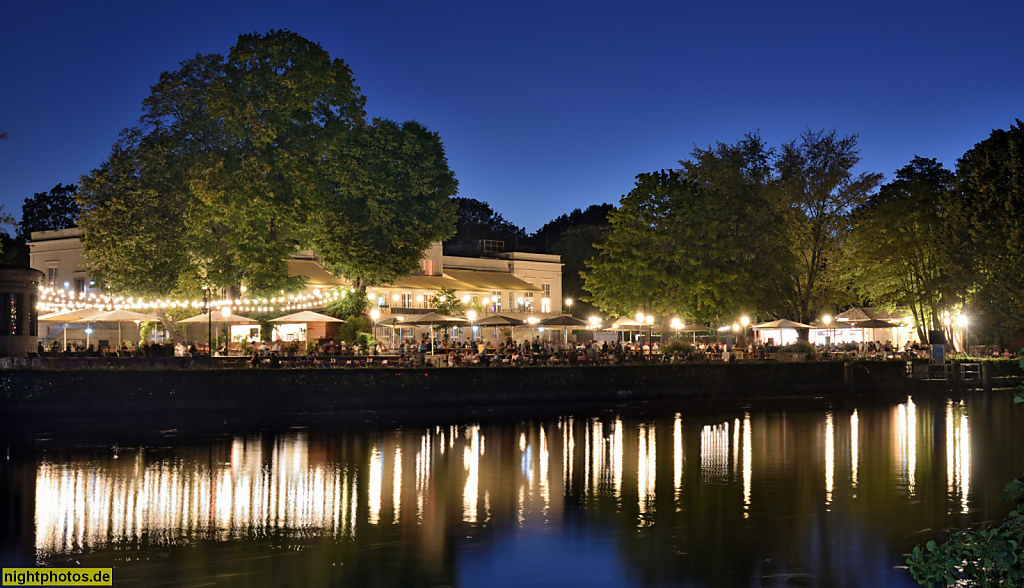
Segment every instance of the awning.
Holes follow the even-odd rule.
[[[409,276],[398,280],[390,284],[375,287],[374,290],[393,290],[397,289],[406,290],[426,290],[435,291],[442,288],[446,288],[457,291],[487,291],[482,289],[476,288],[462,281],[443,276]]]
[[[308,277],[307,286],[332,286],[347,285],[347,282],[334,276],[314,260],[298,259],[289,259],[287,261],[289,276],[303,276]]]
[[[445,270],[445,274],[456,280],[469,284],[475,289],[486,291],[507,291],[540,292],[541,288],[507,273],[466,270]]]

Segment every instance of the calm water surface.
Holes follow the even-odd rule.
[[[220,586],[512,586],[526,584],[564,586],[912,586],[902,563],[912,545],[928,540],[931,529],[1001,518],[1005,507],[996,500],[1005,483],[1024,471],[1024,411],[1013,407],[1009,392],[962,398],[929,395],[796,408],[765,405],[711,410],[693,406],[641,412],[611,410],[543,419],[346,427],[308,426],[200,437],[169,431],[162,442],[143,445],[56,441],[57,435],[9,440],[2,479],[6,517],[3,565],[113,567],[115,585]]]

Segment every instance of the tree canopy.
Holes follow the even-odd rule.
[[[458,185],[448,166],[439,136],[414,121],[399,124],[383,119],[365,120],[364,99],[347,65],[312,42],[290,31],[241,35],[227,57],[200,54],[181,63],[178,70],[163,73],[145,100],[139,125],[125,130],[107,161],[83,179],[79,199],[86,257],[98,281],[121,293],[149,296],[191,291],[203,284],[229,289],[244,284],[252,294],[299,288],[302,278],[289,276],[286,259],[298,250],[313,249],[329,267],[363,286],[394,280],[413,269],[430,243],[447,237],[454,230],[454,207],[449,200]]]
[[[526,242],[527,236],[524,229],[508,221],[504,217],[493,210],[489,204],[476,199],[464,197],[459,197],[452,199],[457,207],[456,230],[446,243],[449,248],[463,250],[475,245],[479,240],[496,240],[503,241],[509,250],[514,249],[520,244]]]
[[[18,230],[19,237],[27,240],[32,232],[71,228],[77,226],[79,210],[75,197],[78,189],[76,185],[59,183],[48,192],[35,193],[32,197],[26,198],[22,206],[22,215]]]
[[[844,295],[839,258],[851,211],[863,202],[882,179],[878,173],[854,176],[851,170],[858,161],[855,136],[838,138],[834,132],[808,131],[776,152],[766,146],[757,134],[749,134],[734,144],[719,143],[706,149],[696,148],[677,170],[638,175],[635,187],[609,215],[611,232],[583,276],[594,303],[605,311],[628,316],[640,308],[660,313],[681,313],[690,320],[711,321],[741,313],[757,313],[806,321]]]

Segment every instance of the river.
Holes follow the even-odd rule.
[[[677,406],[617,407],[544,417],[480,416],[475,418],[407,417],[370,413],[339,421],[297,416],[288,426],[225,425],[216,432],[154,429],[144,442],[109,432],[71,436],[44,429],[7,434],[2,476],[5,537],[0,556],[5,566],[112,567],[115,586],[638,586],[915,586],[903,564],[907,551],[932,537],[931,530],[1002,518],[1007,507],[997,499],[1005,483],[1024,472],[1024,408],[1014,407],[1010,391],[959,397],[940,394],[722,406],[693,402]]]

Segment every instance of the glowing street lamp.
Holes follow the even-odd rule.
[[[378,308],[373,308],[370,312],[370,316],[373,321],[373,336],[375,340],[377,337],[377,322],[380,317],[380,312]]]
[[[678,340],[680,337],[679,332],[683,325],[681,320],[677,317],[673,317],[670,323],[671,328],[676,332],[676,339]]]
[[[968,336],[968,325],[969,321],[967,316],[962,314],[957,317],[957,323],[958,325],[964,333],[964,349],[965,353],[969,353]]]
[[[749,316],[741,316],[740,323],[742,327],[743,343],[745,346],[747,342],[746,339],[747,327],[750,322]]]
[[[588,319],[594,331],[594,339],[596,342],[596,332],[601,322],[600,318],[596,316],[592,316]]]
[[[473,324],[477,318],[477,311],[471,309],[471,310],[467,311],[467,317],[470,322],[470,326],[471,330],[470,332],[471,336],[470,339],[472,344],[473,338],[473,334],[474,326]]]

